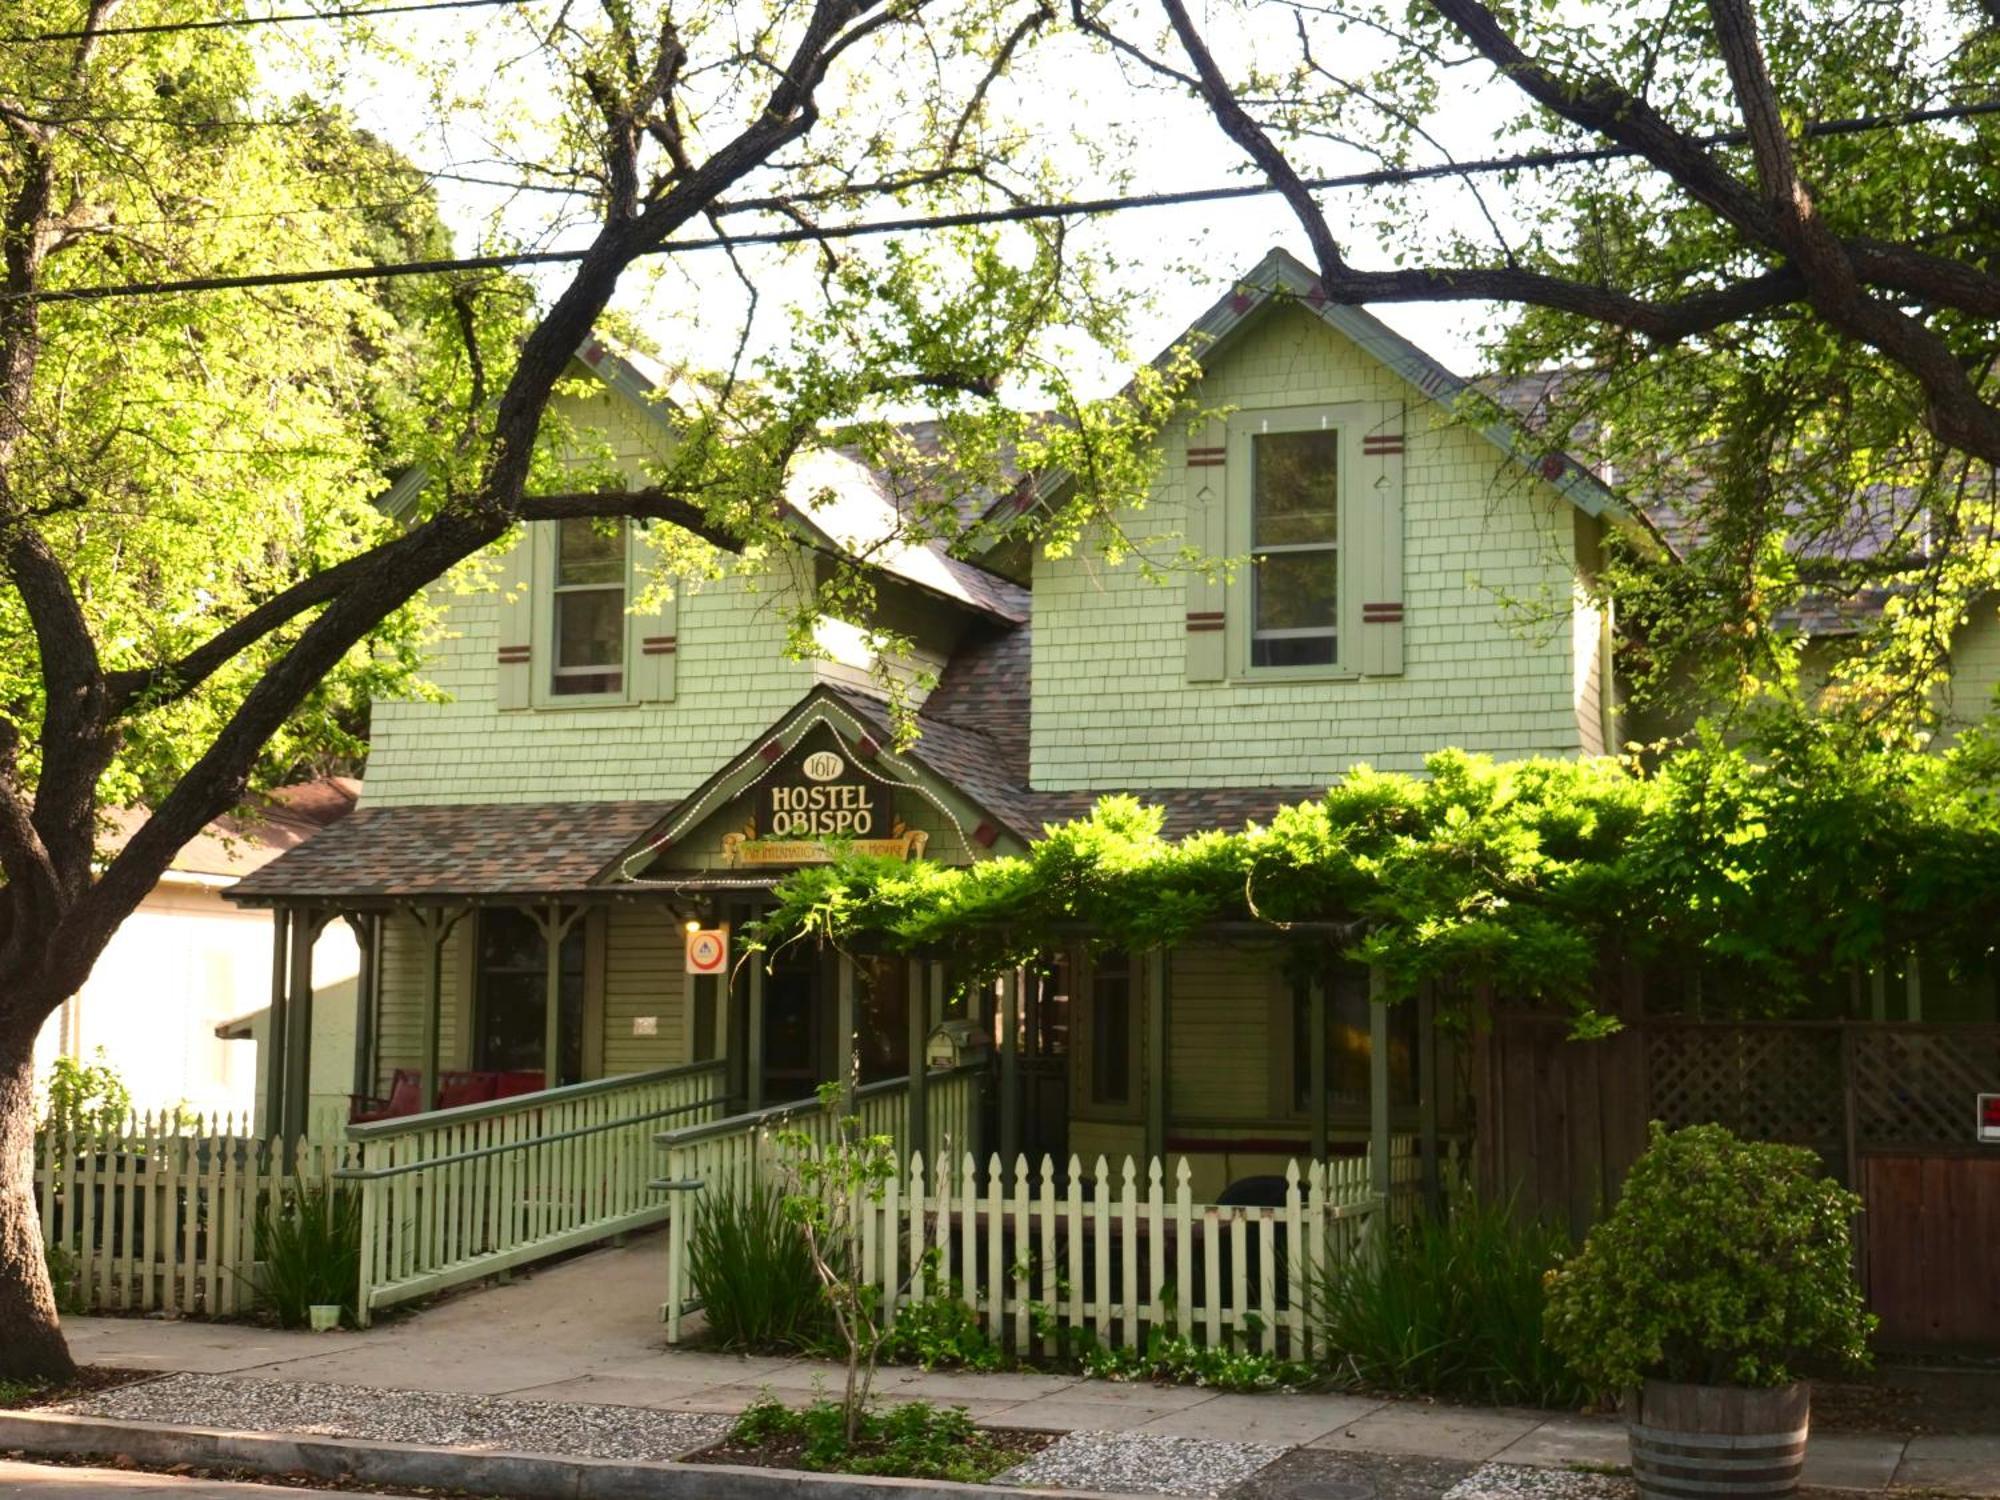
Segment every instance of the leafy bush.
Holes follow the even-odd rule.
[[[1615,1211],[1591,1232],[1581,1253],[1549,1277],[1549,1338],[1585,1380],[1605,1391],[1629,1390],[1646,1377],[1701,1384],[1770,1387],[1792,1382],[1803,1358],[1856,1367],[1864,1363],[1875,1319],[1865,1311],[1851,1266],[1850,1225],[1861,1199],[1824,1177],[1816,1154],[1804,1148],[1742,1141],[1720,1126],[1694,1126],[1671,1134],[1655,1122],[1650,1147],[1632,1168]]]
[[[987,1371],[1001,1369],[1007,1362],[1004,1349],[989,1336],[978,1312],[965,1298],[956,1282],[940,1286],[935,1281],[940,1258],[933,1248],[922,1259],[927,1281],[926,1300],[920,1303],[904,1303],[898,1307],[894,1322],[881,1339],[878,1354],[884,1362],[917,1365],[924,1369],[953,1368]]]
[[[1003,1437],[977,1430],[963,1408],[942,1409],[921,1401],[863,1413],[850,1441],[843,1403],[822,1399],[796,1411],[766,1396],[743,1412],[731,1434],[730,1443],[755,1448],[775,1445],[786,1449],[786,1463],[810,1470],[981,1483],[1026,1458],[1026,1450],[1008,1445]]]
[[[1247,1393],[1300,1387],[1310,1382],[1314,1373],[1304,1364],[1230,1346],[1207,1346],[1185,1336],[1154,1327],[1142,1348],[1108,1345],[1097,1341],[1085,1330],[1070,1331],[1078,1369],[1088,1378],[1121,1381],[1145,1381],[1196,1386],[1227,1392]]]
[[[744,1191],[704,1193],[699,1197],[688,1245],[690,1282],[703,1308],[709,1333],[726,1348],[821,1352],[832,1345],[832,1318],[802,1231],[786,1210],[784,1193],[760,1179]]]
[[[339,1304],[347,1321],[355,1320],[361,1253],[360,1195],[349,1188],[314,1185],[272,1196],[259,1209],[255,1225],[255,1246],[262,1273],[257,1288],[259,1299],[275,1316],[280,1325],[289,1328],[307,1325],[310,1306]]]
[[[65,1316],[86,1314],[89,1310],[84,1299],[80,1282],[80,1270],[77,1258],[69,1249],[60,1245],[44,1245],[45,1262],[58,1313]]]
[[[69,1056],[59,1056],[53,1061],[45,1088],[48,1102],[47,1124],[51,1129],[72,1135],[114,1134],[122,1127],[131,1111],[131,1096],[119,1073],[110,1063],[101,1046],[94,1053],[95,1061],[87,1064]]]
[[[1319,1274],[1310,1290],[1330,1373],[1337,1382],[1366,1389],[1485,1402],[1574,1407],[1586,1403],[1591,1391],[1544,1342],[1544,1277],[1570,1249],[1566,1234],[1553,1226],[1519,1223],[1506,1203],[1483,1202],[1466,1194],[1447,1217],[1423,1218],[1394,1236],[1385,1254],[1359,1256]]]

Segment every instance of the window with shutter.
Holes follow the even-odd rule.
[[[548,690],[557,697],[622,693],[624,685],[627,532],[623,521],[612,527],[589,517],[559,521],[556,532],[552,590],[552,671]]]
[[[1400,674],[1403,616],[1401,407],[1386,403],[1345,403],[1235,413],[1229,421],[1226,449],[1228,497],[1225,545],[1215,550],[1239,561],[1221,613],[1228,675],[1247,679]]]

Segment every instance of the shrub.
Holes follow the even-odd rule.
[[[312,1305],[341,1305],[346,1320],[355,1320],[361,1253],[360,1194],[348,1188],[313,1185],[274,1195],[260,1206],[255,1226],[255,1245],[262,1272],[257,1295],[284,1328],[304,1326]]]
[[[1544,1277],[1569,1251],[1568,1237],[1555,1226],[1518,1222],[1509,1204],[1483,1202],[1466,1193],[1447,1217],[1423,1218],[1393,1236],[1385,1253],[1359,1256],[1320,1273],[1310,1291],[1331,1377],[1340,1383],[1367,1389],[1484,1402],[1573,1407],[1586,1403],[1592,1393],[1544,1342]]]
[[[820,1352],[833,1342],[831,1315],[800,1228],[787,1213],[784,1193],[760,1179],[744,1191],[704,1193],[699,1197],[688,1244],[690,1283],[703,1308],[709,1334],[726,1348]]]
[[[1606,1391],[1628,1390],[1647,1377],[1698,1384],[1770,1387],[1790,1383],[1804,1358],[1851,1366],[1864,1365],[1875,1320],[1865,1309],[1851,1267],[1850,1224],[1861,1200],[1824,1177],[1816,1154],[1804,1148],[1742,1141],[1720,1126],[1694,1126],[1671,1134],[1655,1122],[1650,1147],[1632,1168],[1615,1211],[1591,1232],[1581,1253],[1549,1276],[1549,1336],[1554,1346],[1587,1381]]]
[[[987,1332],[977,1309],[972,1306],[956,1283],[937,1284],[940,1257],[933,1248],[920,1259],[929,1284],[925,1301],[902,1303],[879,1344],[878,1355],[883,1362],[916,1365],[928,1371],[939,1367],[987,1371],[1000,1369],[1007,1363],[1005,1351]]]
[[[1010,1446],[1003,1437],[977,1430],[963,1408],[939,1408],[920,1401],[862,1413],[851,1438],[844,1404],[822,1399],[796,1411],[766,1396],[744,1411],[731,1433],[730,1442],[754,1448],[769,1445],[797,1446],[786,1460],[808,1470],[981,1483],[1026,1458],[1026,1450]]]

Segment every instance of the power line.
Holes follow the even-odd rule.
[[[418,12],[446,11],[526,4],[532,0],[412,0],[408,3],[371,7],[346,7],[323,11],[288,12],[265,15],[176,22],[147,23],[33,33],[13,33],[0,38],[7,46],[110,37],[243,28],[263,25],[329,21]]]
[[[640,253],[644,255],[674,255],[733,248],[846,240],[908,232],[1098,216],[1145,209],[1231,201],[1276,194],[1279,190],[1267,182],[1198,189],[1039,203],[810,228],[800,227],[670,241]],[[586,257],[588,250],[547,250],[305,270],[220,275],[2,294],[0,300],[56,303],[352,281],[386,280],[412,276],[576,263]],[[1545,150],[1414,168],[1382,168],[1351,174],[1304,179],[1303,186],[1314,191],[1345,190],[1627,159],[1641,154],[1632,148],[1608,146]],[[1806,125],[1803,135],[1829,137],[2000,114],[2000,98],[1888,115],[1858,116]],[[1692,138],[1702,146],[1739,146],[1747,143],[1747,132],[1733,129]],[[776,205],[767,201],[716,205],[718,214],[768,210]]]

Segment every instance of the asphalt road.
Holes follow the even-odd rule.
[[[123,1470],[41,1465],[0,1460],[0,1500],[93,1500],[101,1495],[116,1500],[155,1496],[184,1500],[310,1500],[329,1492],[285,1486],[227,1482]]]

